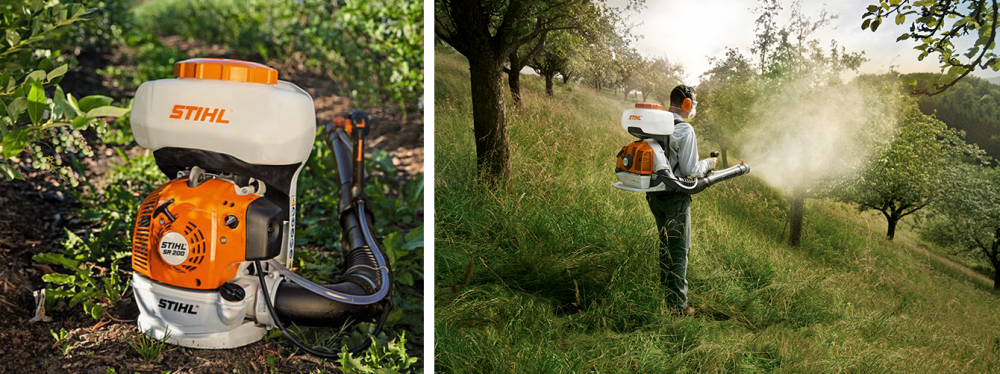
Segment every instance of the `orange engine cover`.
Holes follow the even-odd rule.
[[[641,140],[629,144],[623,147],[617,156],[616,168],[625,171],[642,175],[651,175],[653,171],[653,150],[645,141]]]
[[[246,227],[248,206],[260,197],[254,194],[238,195],[235,184],[226,180],[210,179],[193,188],[187,185],[188,177],[183,177],[169,182],[152,192],[140,205],[133,235],[132,264],[134,270],[156,281],[174,286],[195,289],[214,289],[236,277],[239,266],[246,260]],[[233,220],[236,224],[225,225],[227,219]]]

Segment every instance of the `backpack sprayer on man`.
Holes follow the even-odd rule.
[[[623,113],[621,121],[622,127],[639,140],[623,147],[617,156],[615,172],[619,181],[611,186],[628,191],[646,193],[646,198],[657,224],[661,251],[661,281],[669,290],[668,301],[683,314],[690,316],[696,311],[687,305],[687,286],[686,275],[687,255],[690,248],[690,208],[691,196],[718,182],[749,173],[751,168],[743,162],[727,169],[713,172],[716,162],[714,158],[697,161],[697,144],[693,128],[683,120],[693,118],[697,104],[694,89],[681,84],[671,92],[670,109],[664,112],[658,104],[640,103]]]

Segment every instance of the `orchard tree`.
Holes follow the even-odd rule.
[[[615,85],[622,90],[624,94],[624,99],[628,100],[628,96],[639,84],[639,80],[644,64],[644,57],[634,48],[625,45],[615,50],[614,65],[618,79]]]
[[[544,50],[549,32],[544,32],[535,40],[533,45],[529,44],[525,44],[520,47],[513,50],[508,57],[508,66],[503,68],[508,77],[508,84],[514,104],[519,107],[522,106],[522,100],[520,86],[520,71]]]
[[[435,34],[468,59],[470,68],[474,131],[477,157],[477,173],[480,180],[489,184],[507,184],[510,179],[510,155],[503,86],[503,69],[512,52],[550,31],[571,28],[578,14],[594,12],[596,5],[589,0],[538,1],[516,0],[435,0]],[[629,7],[638,6],[642,0],[629,0]]]
[[[977,69],[981,70],[990,69],[1000,72],[1000,60],[995,53],[998,8],[996,0],[879,0],[878,4],[868,5],[861,27],[875,32],[884,20],[891,20],[898,25],[902,25],[911,19],[909,31],[898,36],[897,42],[909,39],[919,44],[914,49],[921,51],[918,60],[922,60],[932,53],[937,54],[944,75],[925,75],[918,78],[908,78],[908,83],[912,88],[913,93],[932,96],[941,93]],[[963,53],[956,49],[955,42],[957,38],[970,35],[976,38],[974,43]]]
[[[942,196],[947,179],[960,178],[945,171],[953,170],[949,166],[969,156],[981,159],[983,153],[976,146],[964,143],[960,130],[952,129],[932,116],[923,115],[913,100],[903,100],[900,119],[895,130],[895,135],[891,142],[870,159],[859,178],[845,190],[842,199],[858,206],[859,211],[876,210],[882,213],[888,222],[886,237],[892,241],[899,220],[922,209],[935,202],[951,200],[952,196]]]
[[[994,290],[1000,290],[1000,167],[990,167],[963,163],[956,166],[960,177],[948,180],[946,190],[947,200],[940,204],[934,204],[934,211],[945,219],[943,224],[920,233],[922,237],[946,247],[957,248],[956,254],[965,253],[988,260],[994,270]]]
[[[797,137],[813,137],[817,135],[812,127],[789,122],[822,120],[818,113],[842,107],[839,112],[826,114],[844,116],[859,110],[852,100],[839,92],[846,87],[839,75],[848,70],[856,71],[864,60],[863,53],[848,53],[833,40],[828,49],[820,47],[818,40],[810,39],[812,34],[835,18],[824,11],[819,14],[819,19],[814,21],[801,13],[801,2],[793,2],[789,25],[778,28],[768,24],[774,22],[781,7],[776,0],[763,0],[762,10],[765,14],[758,18],[758,31],[755,42],[758,46],[761,86],[768,89],[761,90],[754,109],[759,119],[764,120],[764,126],[754,129],[756,139],[775,139],[763,149],[752,150],[767,159],[761,162],[777,164],[788,158],[805,160],[823,158],[822,148],[803,148]],[[795,247],[800,245],[805,204],[805,199],[826,196],[832,191],[835,177],[847,164],[826,165],[818,171],[804,163],[790,163],[781,172],[787,179],[784,184],[789,201],[789,245]],[[881,129],[881,126],[859,126],[858,121],[851,121],[851,125],[856,127],[843,136],[854,142],[865,142],[871,138],[861,131]],[[787,149],[793,153],[776,155],[774,149]],[[796,105],[791,102],[800,102],[808,105]]]
[[[759,93],[757,86],[759,77],[751,61],[736,49],[728,48],[725,57],[721,59],[709,58],[712,68],[702,75],[702,81],[698,88],[699,98],[702,103],[698,120],[700,131],[706,138],[711,139],[719,146],[721,159],[723,168],[728,168],[728,152],[739,144],[744,130],[755,121],[753,108]]]
[[[556,74],[567,69],[570,61],[573,57],[574,51],[584,42],[576,33],[563,32],[559,32],[550,39],[541,53],[534,57],[528,65],[537,73],[545,78],[546,86],[546,94],[550,97],[554,95],[553,84],[553,80]]]
[[[669,96],[674,87],[682,83],[682,78],[684,75],[684,69],[682,64],[670,61],[666,56],[660,56],[652,59],[650,74],[652,87],[643,88],[644,100],[647,92],[662,103],[669,105]]]

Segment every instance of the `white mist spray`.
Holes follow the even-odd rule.
[[[755,107],[759,123],[748,127],[742,152],[754,169],[754,173],[770,184],[787,192],[798,191],[807,193],[860,174],[860,168],[865,159],[871,156],[878,146],[888,140],[893,120],[886,117],[885,103],[875,96],[874,92],[857,84],[844,84],[820,85],[805,78],[797,81],[785,82],[764,95]]]

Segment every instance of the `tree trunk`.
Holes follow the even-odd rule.
[[[995,270],[994,273],[995,273],[994,278],[994,290],[1000,290],[1000,266],[994,265]]]
[[[509,88],[515,105],[519,107],[522,107],[522,102],[520,90],[520,69],[515,71],[515,64],[514,66],[515,57],[510,57],[511,64],[511,68],[507,71]]]
[[[793,195],[791,196],[789,218],[790,233],[789,236],[789,245],[793,247],[800,247],[802,228],[804,209],[804,203],[805,197],[803,192],[799,191],[793,191]]]
[[[897,224],[900,218],[894,211],[893,214],[887,216],[888,223],[887,236],[887,240],[892,241],[894,238],[895,231],[897,226]]]
[[[563,84],[567,84],[570,78],[570,75],[568,74],[563,73],[562,76],[562,78]]]
[[[506,127],[505,108],[505,100],[503,86],[502,56],[489,56],[488,52],[477,58],[469,58],[470,68],[473,109],[474,130],[477,158],[477,175],[481,182],[496,185],[505,185],[509,182],[510,174],[510,158],[508,132]]]
[[[720,154],[722,162],[723,168],[724,169],[729,167],[727,155],[728,151],[726,147],[722,147],[720,151],[721,154]]]
[[[642,92],[643,102],[647,102],[646,100],[649,94],[646,90],[643,90]]]
[[[555,96],[554,95],[553,84],[554,74],[547,74],[546,76],[545,74],[546,86],[546,94],[551,97]]]
[[[628,96],[630,92],[630,90],[626,89],[623,88],[624,94],[624,99],[627,100],[628,100]]]

